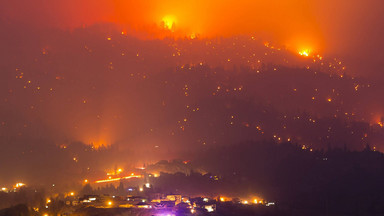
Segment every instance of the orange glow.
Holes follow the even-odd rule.
[[[359,38],[359,34],[353,34],[357,31],[366,30],[364,25],[359,26],[355,17],[370,17],[370,19],[380,21],[381,19],[372,14],[365,14],[369,11],[366,7],[375,7],[373,12],[382,12],[373,4],[368,4],[363,1],[317,1],[295,0],[275,0],[271,1],[231,0],[224,1],[214,0],[207,1],[201,0],[188,1],[184,0],[151,0],[145,1],[123,0],[100,0],[96,1],[86,0],[81,1],[68,0],[64,1],[46,1],[44,7],[31,3],[29,7],[21,7],[14,1],[8,1],[9,9],[5,10],[7,15],[19,20],[25,19],[36,25],[53,25],[60,28],[73,28],[111,22],[123,26],[127,34],[134,34],[145,37],[162,36],[162,31],[153,27],[157,26],[162,28],[161,24],[163,17],[170,14],[177,17],[177,29],[183,30],[177,34],[184,32],[184,36],[189,36],[193,33],[202,37],[212,37],[245,34],[243,33],[259,35],[266,40],[271,38],[283,45],[289,46],[296,52],[303,49],[302,44],[311,45],[310,47],[318,52],[322,52],[326,48],[336,51],[346,46],[351,47],[348,43]],[[366,40],[356,41],[364,45]],[[270,38],[262,37],[266,35]]]
[[[376,114],[370,122],[371,126],[376,125],[382,128],[384,127],[384,117],[382,117],[382,114]]]
[[[114,130],[115,132],[115,126],[113,121],[109,119],[108,120],[104,119],[103,120],[101,116],[99,116],[99,123],[95,124],[90,127],[85,120],[83,123],[82,121],[80,126],[78,127],[82,129],[77,132],[79,132],[78,136],[81,137],[80,139],[82,142],[91,146],[95,149],[103,148],[111,146],[115,141],[115,139],[114,141],[115,135]],[[105,112],[109,112],[109,108],[108,110]]]
[[[162,24],[165,29],[172,30],[174,29],[176,22],[176,18],[174,16],[168,15],[164,17],[163,16],[162,23]]]
[[[302,56],[308,57],[310,54],[310,50],[308,49],[306,49],[301,51],[298,53]]]
[[[110,176],[118,175],[122,173],[123,171],[123,169],[121,168],[118,169],[110,172],[108,170],[107,175],[107,177],[108,175],[110,179],[112,177]]]
[[[25,184],[23,183],[18,183],[13,187],[15,188],[19,188],[25,186]]]
[[[126,179],[138,178],[142,178],[144,176],[140,175],[130,175],[130,176],[115,178],[111,178],[111,177],[108,179],[95,181],[95,183],[101,183],[114,182]]]
[[[108,144],[104,141],[103,140],[99,140],[99,141],[90,142],[90,143],[95,149],[99,149],[101,147],[106,147],[110,145]]]
[[[110,146],[113,142],[110,135],[105,133],[100,134],[96,134],[100,131],[96,130],[97,131],[87,131],[87,133],[93,133],[88,135],[91,138],[82,138],[83,142],[91,146],[95,149],[97,149]],[[92,134],[94,133],[95,135]]]
[[[197,34],[200,38],[211,38],[219,36],[229,36],[241,34],[254,34],[267,32],[275,38],[281,43],[295,49],[300,48],[303,44],[315,47],[322,43],[321,32],[315,18],[311,13],[311,4],[302,0],[293,0],[287,1],[281,0],[270,2],[242,0],[234,1],[222,1],[214,0],[210,1],[198,0],[193,1],[177,0],[128,1],[114,0],[116,12],[114,18],[116,22],[126,26],[128,25],[141,32],[140,35],[147,33],[148,37],[160,37],[164,36],[161,29],[171,30],[174,37],[185,38],[183,37],[195,38]],[[159,28],[156,31],[155,24]]]
[[[227,202],[233,200],[231,198],[224,196],[220,196],[220,199],[218,199],[222,202]]]

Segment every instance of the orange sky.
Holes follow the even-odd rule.
[[[285,1],[281,0],[265,1],[252,1],[242,0],[234,1],[230,0],[224,1],[206,1],[202,0],[188,1],[170,0],[133,3],[135,1],[122,1],[116,0],[116,20],[123,23],[127,23],[138,28],[146,28],[150,27],[154,24],[160,24],[164,16],[172,16],[175,20],[175,31],[190,34],[194,33],[203,36],[213,37],[216,36],[225,36],[246,33],[254,33],[265,34],[286,44],[291,44],[296,45],[299,43],[316,47],[322,44],[322,35],[315,17],[311,13],[311,5],[301,0],[297,0]]]
[[[58,0],[54,1],[46,0],[18,0],[10,1],[0,0],[3,6],[0,10],[0,17],[6,20],[15,20],[39,26],[51,26],[63,28],[71,28],[103,22],[112,22],[126,25],[143,33],[157,34],[156,26],[160,26],[162,19],[166,16],[175,17],[174,34],[179,35],[196,33],[202,36],[225,36],[246,33],[254,33],[260,35],[268,40],[275,41],[297,50],[308,48],[319,52],[347,56],[354,62],[358,60],[367,61],[380,67],[374,70],[384,70],[380,63],[383,56],[380,51],[384,48],[384,44],[381,39],[383,35],[384,16],[381,12],[384,7],[384,2],[380,0],[352,1],[348,0],[219,0],[196,0],[192,1],[182,0],[149,0],[145,1],[131,0]]]

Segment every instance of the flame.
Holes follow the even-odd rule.
[[[162,23],[164,28],[169,30],[173,30],[175,26],[176,20],[177,19],[173,16],[169,15],[166,16],[162,18]]]
[[[99,140],[95,141],[91,141],[89,142],[91,146],[92,144],[93,148],[98,149],[102,147],[107,147],[111,144],[108,143],[104,140]]]
[[[299,55],[303,56],[308,57],[310,53],[310,50],[308,49],[304,49],[306,50],[299,51]]]
[[[82,139],[84,143],[85,143],[91,146],[95,149],[103,148],[108,147],[113,143],[113,141],[110,134],[108,133],[101,132],[100,134],[94,135],[93,134],[87,135]]]
[[[100,180],[95,181],[95,183],[103,183],[114,182],[127,179],[137,178],[141,178],[144,176],[140,175],[136,175],[135,174],[128,176],[124,177],[112,178]]]
[[[382,129],[384,126],[384,117],[381,117],[383,116],[378,114],[376,115],[375,115],[373,119],[372,119],[370,123],[371,123],[371,127],[373,125],[377,125],[381,127]]]
[[[25,184],[23,183],[15,183],[17,184],[13,187],[15,188],[19,188],[25,186]]]

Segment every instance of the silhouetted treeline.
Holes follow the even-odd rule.
[[[236,145],[211,148],[201,153],[196,159],[191,162],[192,167],[199,167],[211,172],[203,175],[192,170],[189,175],[182,173],[171,174],[161,173],[160,177],[149,179],[156,192],[167,193],[177,193],[194,196],[199,195],[215,196],[224,195],[232,197],[247,197],[258,196],[270,201],[275,201],[284,215],[384,215],[384,188],[381,184],[384,180],[384,154],[371,149],[368,144],[364,151],[351,151],[346,148],[331,148],[320,150],[305,149],[302,145],[287,143],[278,144],[272,141],[263,142],[248,142]]]
[[[7,208],[21,204],[24,204],[30,207],[33,206],[37,206],[45,204],[45,195],[44,191],[27,188],[21,188],[14,192],[4,193],[6,192],[0,192],[0,209]]]
[[[28,206],[24,204],[21,204],[8,208],[0,210],[0,216],[30,216],[37,215],[35,212],[35,214],[29,210]]]
[[[249,142],[237,145],[215,148],[205,151],[195,162],[208,170],[214,170],[221,175],[226,186],[226,190],[233,188],[235,192],[241,194],[255,192],[262,194],[265,198],[277,201],[280,207],[291,211],[295,215],[300,215],[300,212],[309,213],[313,215],[324,215],[329,214],[344,215],[384,215],[384,188],[381,184],[384,180],[384,157],[383,153],[372,151],[368,145],[365,150],[360,152],[337,148],[320,151],[312,151],[290,143],[278,144],[271,142]]]

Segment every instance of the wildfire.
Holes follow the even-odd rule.
[[[303,56],[308,57],[310,53],[310,50],[308,49],[304,49],[306,50],[299,51],[299,55]]]
[[[375,116],[371,123],[371,125],[377,125],[382,128],[384,128],[384,117],[377,115],[379,116]]]
[[[168,15],[164,17],[163,16],[162,23],[164,28],[169,30],[173,30],[174,28],[174,26],[176,22],[176,18],[173,16]]]
[[[15,188],[19,188],[25,186],[25,184],[23,183],[15,183],[17,184],[13,187]]]
[[[142,178],[142,175],[136,175],[134,174],[129,176],[118,178],[110,178],[108,179],[95,181],[95,183],[101,183],[114,182],[126,179],[138,178]]]

